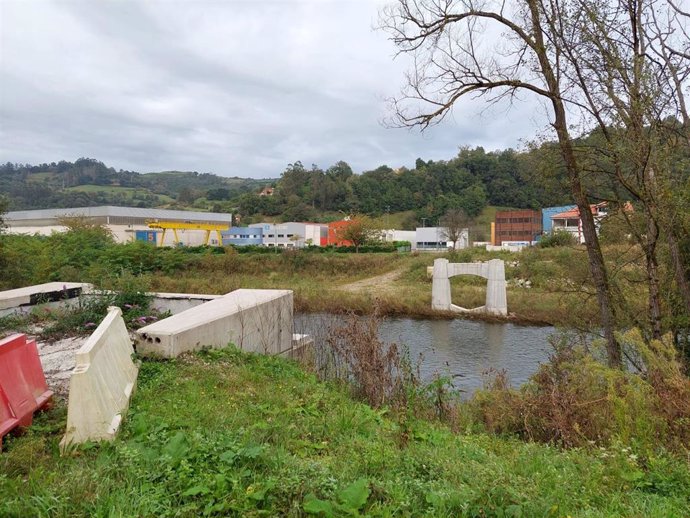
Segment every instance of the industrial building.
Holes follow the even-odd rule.
[[[494,228],[492,234],[492,244],[500,246],[505,242],[530,244],[535,242],[542,233],[542,216],[539,211],[531,210],[496,211]]]
[[[413,243],[413,249],[422,251],[427,250],[446,250],[450,248],[463,249],[469,247],[469,234],[468,229],[463,229],[455,246],[452,241],[448,241],[447,227],[418,227],[415,231],[415,237]]]
[[[227,245],[241,246],[252,245],[261,246],[263,243],[263,229],[260,227],[231,227],[229,230],[222,232],[222,242],[224,246]]]
[[[298,248],[302,248],[306,246],[321,246],[323,242],[327,240],[328,234],[328,228],[327,224],[295,222],[287,222],[285,223],[260,223],[249,225],[250,228],[258,228],[262,229],[263,237],[263,245],[269,247]]]
[[[215,246],[221,246],[221,241],[212,232],[228,229],[232,222],[232,214],[207,212],[108,206],[30,210],[8,212],[5,216],[8,232],[18,234],[32,234],[49,235],[53,232],[61,232],[68,229],[62,224],[66,218],[83,217],[107,227],[117,242],[128,242],[136,240],[144,240],[162,246],[174,245],[176,241],[183,245],[194,246],[206,243]],[[149,225],[153,223],[170,231],[167,235],[163,228],[153,229]]]

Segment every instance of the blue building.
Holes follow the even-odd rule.
[[[223,245],[233,245],[237,246],[254,245],[263,245],[263,229],[260,227],[231,227],[230,229],[221,233]]]
[[[543,234],[550,234],[552,230],[552,222],[551,218],[553,215],[568,211],[576,208],[576,205],[565,205],[567,206],[550,207],[542,209],[542,216]]]

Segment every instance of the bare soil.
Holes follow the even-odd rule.
[[[50,389],[54,391],[56,396],[59,398],[67,399],[69,388],[69,380],[76,363],[76,352],[85,342],[89,336],[77,336],[50,342],[37,341],[37,345],[46,380]]]
[[[388,291],[396,288],[395,283],[404,271],[404,269],[399,269],[380,275],[364,279],[351,283],[339,286],[339,289],[345,291],[354,293],[359,292]]]

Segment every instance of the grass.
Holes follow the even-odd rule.
[[[157,196],[159,203],[170,203],[174,201],[173,198],[166,195],[154,193],[146,189],[131,187],[124,187],[108,185],[80,185],[78,186],[71,187],[64,189],[69,191],[89,193],[105,193],[110,195],[123,194],[130,200],[138,197],[152,195]]]
[[[507,260],[506,275],[509,281],[520,278],[531,280],[533,288],[527,289],[508,283],[508,306],[514,322],[539,324],[568,324],[596,321],[596,303],[575,288],[589,274],[583,267],[579,251],[554,249],[529,251],[518,254],[471,249],[454,254],[319,254],[297,253],[280,255],[260,254],[210,255],[183,271],[172,274],[155,274],[150,277],[151,288],[158,291],[221,294],[239,288],[293,289],[295,293],[295,307],[297,311],[339,313],[350,311],[369,314],[376,306],[381,314],[390,316],[439,317],[438,313],[431,310],[431,280],[427,275],[427,269],[437,257],[447,257],[454,262],[470,262],[498,257]],[[453,278],[451,283],[454,303],[464,307],[476,307],[484,304],[486,291],[484,279],[467,276]],[[342,287],[360,280],[388,273],[398,271],[398,278],[384,286],[354,291],[344,291]],[[575,285],[566,285],[558,279],[574,279]]]
[[[0,460],[0,515],[9,517],[44,516],[303,516],[310,514],[322,516],[576,516],[681,517],[690,514],[690,471],[685,463],[663,455],[640,459],[624,448],[561,449],[483,434],[454,434],[444,426],[414,419],[412,411],[404,420],[351,400],[342,388],[321,383],[291,362],[278,358],[249,355],[230,349],[201,353],[167,362],[144,362],[131,408],[118,438],[110,444],[88,445],[60,458],[57,446],[65,424],[65,408],[59,407],[39,416],[24,436],[9,439]]]

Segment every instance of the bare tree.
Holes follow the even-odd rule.
[[[552,0],[553,14],[547,21],[555,38],[555,45],[563,51],[561,70],[571,86],[569,102],[579,111],[583,120],[592,121],[605,143],[595,150],[607,167],[594,166],[595,171],[612,173],[614,190],[636,201],[645,214],[646,226],[642,231],[628,225],[644,253],[647,274],[649,319],[652,336],[658,339],[662,333],[662,316],[658,250],[662,229],[665,228],[680,291],[690,314],[690,298],[681,255],[673,253],[678,249],[674,220],[676,210],[666,195],[676,181],[673,177],[671,164],[683,139],[673,138],[681,127],[687,144],[688,117],[683,89],[688,87],[690,60],[681,49],[688,50],[687,33],[683,16],[672,3],[666,0],[632,0],[617,2],[603,2],[596,0]]]
[[[442,237],[448,241],[453,243],[453,250],[457,250],[458,246],[458,242],[462,237],[465,230],[467,230],[469,219],[465,212],[461,209],[449,209],[441,219],[442,232],[441,230]]]
[[[380,26],[389,33],[399,52],[412,55],[414,64],[400,97],[392,102],[396,124],[424,128],[443,119],[457,101],[464,97],[483,98],[490,102],[515,98],[522,92],[538,95],[550,107],[551,125],[557,137],[573,198],[580,212],[591,272],[596,289],[602,328],[607,345],[608,363],[613,366],[622,366],[621,348],[615,336],[616,317],[611,285],[599,242],[587,192],[583,183],[583,170],[574,147],[568,115],[569,97],[573,84],[563,72],[563,50],[559,45],[558,25],[554,23],[560,17],[560,7],[552,2],[536,0],[517,0],[511,3],[495,0],[400,0],[381,12]],[[492,40],[496,43],[492,48],[487,48]],[[487,36],[494,29],[493,39]]]

